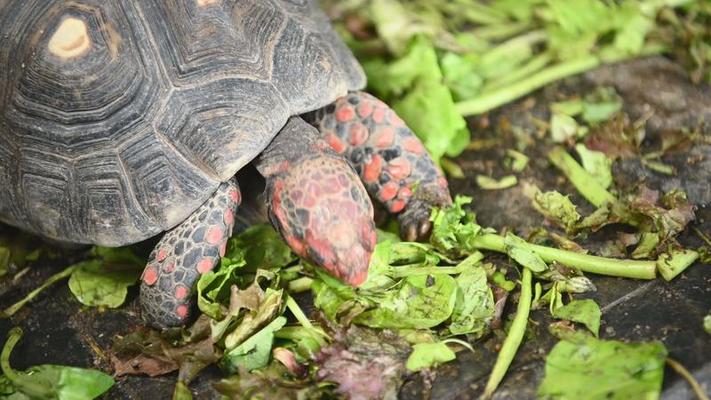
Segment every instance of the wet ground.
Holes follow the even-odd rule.
[[[698,207],[694,228],[711,235],[711,88],[691,86],[680,68],[664,59],[654,58],[605,68],[549,86],[528,97],[488,115],[470,121],[474,138],[488,145],[466,152],[456,160],[468,178],[451,180],[452,192],[472,195],[480,224],[501,229],[512,229],[522,233],[543,225],[544,221],[521,192],[521,185],[502,191],[483,191],[476,186],[473,177],[479,174],[500,177],[509,173],[502,164],[504,150],[529,143],[524,151],[531,159],[530,165],[519,177],[519,182],[536,183],[539,187],[573,194],[574,190],[547,162],[545,155],[550,146],[539,138],[540,121],[548,121],[547,104],[575,94],[585,95],[598,85],[614,86],[625,102],[625,110],[632,120],[646,118],[646,137],[643,148],[656,149],[666,133],[680,130],[699,131],[701,135],[694,145],[665,156],[663,161],[676,167],[678,175],[666,176],[642,167],[639,158],[633,156],[615,164],[614,175],[619,185],[628,186],[642,180],[651,188],[664,190],[683,189]],[[707,392],[711,392],[711,336],[703,331],[702,318],[711,311],[711,265],[696,264],[671,282],[660,280],[645,282],[618,278],[592,277],[598,290],[590,295],[603,309],[601,336],[608,339],[663,341],[672,357],[688,368],[701,383]],[[12,365],[19,369],[38,364],[53,363],[97,368],[110,372],[109,349],[116,337],[133,331],[139,322],[135,288],[130,292],[128,304],[117,310],[101,310],[81,307],[64,284],[60,283],[42,294],[10,320],[0,320],[0,337],[4,337],[12,326],[21,326],[26,334],[12,355]],[[502,339],[491,335],[475,343],[476,353],[462,352],[455,361],[440,368],[430,394],[432,399],[458,399],[477,398],[486,381]],[[544,357],[557,340],[547,333],[548,312],[534,311],[531,318],[531,332],[495,398],[532,399],[544,372]],[[84,256],[83,250],[66,251],[56,260],[40,260],[17,283],[5,278],[0,283],[0,306],[4,307],[17,300],[52,274]],[[132,377],[121,380],[105,398],[111,399],[170,399],[175,381],[175,374],[154,378]],[[670,370],[666,370],[663,396],[666,400],[693,398],[687,384]],[[210,384],[220,373],[215,370],[207,370],[191,386],[196,399],[214,398]],[[421,381],[414,379],[406,384],[401,393],[401,399],[423,398]],[[614,230],[604,230],[585,241],[586,248],[596,249],[612,237]],[[680,237],[683,244],[694,247],[702,242],[688,230]],[[586,202],[574,194],[572,198],[587,213]],[[5,227],[0,227],[0,233],[17,234]]]

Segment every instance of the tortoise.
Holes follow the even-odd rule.
[[[431,207],[452,202],[445,179],[412,131],[385,103],[362,91],[367,82],[361,66],[331,28],[328,18],[311,0],[2,0],[0,8],[0,220],[50,240],[68,243],[123,247],[164,233],[151,253],[141,278],[140,302],[145,322],[158,328],[185,325],[194,311],[192,295],[197,278],[215,267],[225,250],[242,197],[236,173],[251,164],[263,177],[269,219],[295,253],[355,287],[366,279],[369,260],[376,242],[372,199],[400,220],[401,235],[408,240],[425,238],[430,228],[428,218]]]

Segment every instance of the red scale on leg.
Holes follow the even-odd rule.
[[[224,256],[226,252],[227,244],[227,240],[225,239],[222,243],[219,248],[219,253],[220,257],[224,257]]]
[[[185,305],[178,305],[176,309],[176,315],[181,319],[185,319],[188,315],[188,307]]]
[[[344,152],[346,148],[345,144],[334,134],[333,133],[329,133],[325,135],[325,139],[332,149],[339,154]]]
[[[377,147],[382,149],[390,147],[394,143],[395,133],[393,128],[388,126],[380,126],[376,131],[372,138],[372,143]]]
[[[373,106],[372,102],[368,99],[366,99],[362,98],[361,101],[358,106],[358,116],[363,120],[370,116],[373,110]]]
[[[385,110],[384,108],[379,106],[380,105],[376,105],[376,107],[373,112],[372,115],[372,119],[376,124],[380,124],[383,122],[385,114]]]
[[[372,183],[377,182],[379,176],[381,172],[382,166],[382,156],[375,154],[377,155],[373,155],[371,161],[365,165],[363,172],[363,180],[367,183]]]
[[[176,287],[174,295],[176,299],[181,300],[186,298],[189,293],[189,290],[185,287],[181,285],[176,286]]]
[[[422,144],[417,138],[413,137],[408,137],[410,138],[405,138],[402,142],[403,149],[411,153],[418,154],[418,155],[423,154],[425,150]]]
[[[398,192],[399,186],[395,182],[391,181],[383,185],[378,195],[378,197],[382,202],[386,202],[394,198]]]
[[[168,262],[164,264],[162,268],[162,272],[169,274],[175,271],[175,263],[173,262]]]
[[[352,106],[350,106],[346,101],[346,104],[342,105],[337,108],[335,116],[337,121],[341,123],[351,121],[355,116],[355,112]]]
[[[388,165],[387,169],[390,174],[394,179],[401,180],[407,178],[411,173],[411,164],[406,158],[402,157],[398,157],[391,160]]]
[[[359,122],[354,122],[351,126],[349,130],[350,136],[350,142],[352,146],[357,146],[361,145],[367,141],[368,135],[368,131],[366,126]]]
[[[206,242],[212,245],[218,245],[223,241],[224,233],[222,227],[216,225],[210,227],[207,232],[206,237]]]
[[[229,227],[232,227],[234,223],[234,215],[233,211],[229,208],[227,208],[224,213],[224,220],[225,224]]]
[[[156,265],[149,265],[144,269],[142,278],[145,283],[146,284],[150,286],[154,285],[157,282],[158,278],[158,272],[155,266]]]
[[[163,248],[162,248],[158,250],[156,257],[156,261],[161,262],[166,259],[167,255],[168,257],[168,252]]]
[[[394,213],[398,213],[403,210],[406,204],[406,201],[402,199],[398,199],[389,204],[391,205],[389,207],[390,212]]]
[[[204,258],[197,264],[196,268],[197,270],[200,274],[204,274],[210,271],[214,268],[215,262],[210,258]]]

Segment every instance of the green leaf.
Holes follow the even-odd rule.
[[[553,315],[556,318],[582,323],[597,337],[599,333],[600,320],[601,316],[601,312],[599,307],[595,301],[590,299],[586,299],[582,300],[575,300],[563,306],[559,307],[554,310]]]
[[[297,259],[288,246],[270,224],[260,224],[251,226],[237,236],[230,239],[228,243],[228,250],[226,253],[227,258],[238,260],[243,257],[249,270],[279,268],[284,267]]]
[[[588,123],[594,125],[608,120],[622,109],[623,103],[622,98],[615,92],[614,88],[601,87],[592,93],[586,96],[582,104],[582,119]]]
[[[374,300],[378,307],[368,310],[355,317],[354,322],[374,328],[413,329],[427,329],[438,325],[448,319],[452,314],[457,297],[458,287],[455,279],[448,275],[438,274],[434,276],[412,276],[404,279],[399,290],[385,293],[385,295]]]
[[[668,281],[671,280],[690,266],[698,259],[699,255],[696,251],[688,249],[680,249],[678,250],[671,250],[667,253],[662,254],[658,257],[657,264],[657,269],[664,279]]]
[[[659,397],[664,371],[664,364],[667,352],[663,344],[658,342],[631,344],[615,341],[603,341],[590,337],[579,337],[575,342],[563,340],[554,347],[546,359],[545,377],[538,389],[538,397],[546,399],[558,398],[563,399],[655,399]]]
[[[139,276],[137,272],[131,271],[113,271],[109,270],[105,262],[96,259],[82,262],[77,265],[77,267],[71,275],[68,283],[71,291],[76,298],[83,304],[89,306],[105,306],[111,308],[115,308],[120,306],[124,303],[127,293],[127,288],[137,282]]]
[[[533,272],[541,272],[546,271],[548,267],[544,260],[536,253],[530,250],[527,245],[527,242],[511,233],[507,233],[505,240],[506,252],[511,258],[521,265],[528,268]]]
[[[579,126],[573,117],[564,114],[554,113],[551,118],[550,124],[551,136],[552,140],[557,143],[563,143],[569,140],[584,136],[585,130]]]
[[[467,270],[462,273],[455,279],[459,288],[457,295],[457,299],[452,314],[451,321],[448,327],[449,331],[454,335],[471,334],[481,335],[485,332],[494,314],[494,304],[493,294],[487,283],[487,278],[486,271],[480,267]]]
[[[417,371],[429,368],[455,359],[456,357],[455,353],[443,342],[438,342],[434,343],[421,343],[413,345],[413,351],[409,356],[406,363],[406,368],[411,371]]]
[[[471,197],[457,195],[452,205],[448,207],[433,209],[430,219],[433,224],[433,228],[430,238],[430,242],[434,247],[443,252],[454,255],[470,254],[478,250],[474,245],[474,241],[478,235],[482,233],[482,228],[476,223],[476,219],[474,214],[465,210],[463,207],[472,201]]]
[[[569,232],[574,230],[577,223],[582,217],[577,211],[576,207],[569,198],[556,191],[552,191],[544,192],[536,191],[532,202],[534,207],[547,218],[559,224]]]
[[[609,188],[612,183],[612,161],[604,153],[587,149],[587,147],[583,144],[577,144],[575,148],[581,159],[583,168],[605,189]]]
[[[9,362],[10,354],[22,335],[21,329],[13,328],[8,335],[8,339],[3,348],[1,358],[2,372],[15,391],[9,398],[23,399],[18,393],[24,394],[29,398],[38,398],[68,400],[84,400],[98,397],[110,389],[115,383],[111,376],[96,370],[56,365],[43,365],[32,367],[24,372],[16,371],[11,368]],[[5,386],[4,391],[10,389]]]
[[[502,179],[497,180],[493,178],[482,175],[477,175],[476,180],[477,184],[483,189],[488,190],[499,190],[509,188],[515,186],[518,182],[518,181],[515,175],[511,175],[500,178]]]
[[[704,329],[707,333],[711,335],[711,314],[705,316],[703,321],[703,325]]]
[[[287,321],[285,317],[279,316],[266,326],[224,355],[220,364],[230,373],[236,373],[241,367],[249,371],[263,367],[268,364],[274,339],[274,333],[283,327]]]
[[[198,297],[198,305],[201,312],[216,320],[221,320],[223,317],[223,304],[226,304],[230,294],[230,287],[234,284],[242,283],[243,279],[239,274],[239,270],[247,264],[242,257],[241,259],[231,259],[231,264],[226,266],[224,265],[216,271],[210,271],[202,275],[198,281],[197,285]]]

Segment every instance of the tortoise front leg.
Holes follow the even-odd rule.
[[[220,185],[213,196],[182,223],[164,235],[150,255],[148,263],[143,272],[140,293],[140,300],[144,321],[157,328],[162,328],[185,325],[189,319],[194,305],[194,291],[195,285],[200,276],[214,268],[225,253],[227,240],[232,232],[236,212],[242,196],[236,183],[233,179]]]
[[[390,213],[397,214],[401,228],[401,235],[407,240],[425,239],[431,228],[429,220],[431,207],[451,204],[451,199],[446,180],[429,155],[420,141],[398,116],[385,103],[364,92],[354,92],[338,99],[335,103],[308,115],[307,119],[319,128],[324,138],[336,152],[342,154],[352,163],[372,197],[383,204]]]
[[[266,194],[270,220],[296,254],[312,261],[347,283],[356,286],[365,281],[370,258],[375,245],[376,239],[372,205],[364,187],[347,161],[333,152],[327,143],[320,139],[317,130],[299,118],[293,117],[256,161],[257,170],[266,178]]]

